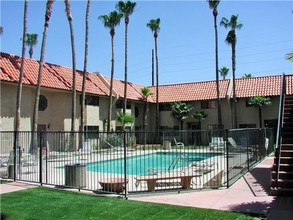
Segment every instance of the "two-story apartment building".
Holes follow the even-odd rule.
[[[170,105],[176,101],[185,102],[192,105],[195,111],[204,111],[207,115],[199,128],[199,122],[191,117],[184,121],[183,129],[209,129],[217,127],[216,81],[204,81],[178,84],[164,85],[159,86],[159,91],[160,119],[159,123],[161,129],[178,129],[180,124],[171,114]],[[72,69],[54,64],[45,63],[43,68],[38,125],[39,130],[54,131],[70,131],[71,125]],[[263,125],[268,126],[275,126],[277,120],[281,82],[282,75],[268,76],[236,79],[237,116],[238,128],[251,127],[259,127],[258,116],[258,110],[248,105],[247,101],[249,97],[258,96],[265,96],[271,98],[272,105],[263,108]],[[0,94],[1,100],[0,105],[0,131],[13,131],[15,122],[17,85],[19,78],[21,57],[1,52],[0,65],[0,77],[1,81]],[[96,130],[105,131],[107,120],[109,98],[110,78],[106,77],[99,73],[86,73],[85,129],[91,131]],[[20,131],[31,131],[34,101],[39,65],[37,60],[25,58],[22,97]],[[144,86],[128,82],[127,88],[127,97],[128,101],[127,112],[135,116],[135,123],[127,126],[133,131],[143,128],[143,113],[144,103],[141,90]],[[232,79],[220,80],[220,98],[224,128],[231,128],[231,105],[233,96],[232,89]],[[120,129],[121,125],[116,121],[116,112],[123,108],[124,92],[124,82],[115,78],[113,89],[113,111],[111,125],[112,130]],[[154,93],[149,99],[148,130],[155,130],[156,108],[156,88],[150,85],[149,89]],[[77,112],[75,120],[76,128],[79,128],[81,119],[80,110],[82,83],[82,71],[77,71],[76,83],[77,97]],[[285,76],[288,96],[293,94],[293,74]]]

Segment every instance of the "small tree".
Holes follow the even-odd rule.
[[[257,108],[258,108],[259,112],[259,123],[261,129],[262,127],[262,107],[265,106],[271,105],[271,101],[270,98],[262,96],[257,96],[249,98],[248,103],[248,104]]]
[[[130,115],[131,114],[121,112],[117,112],[117,121],[120,122],[120,123],[122,127],[122,131],[125,131],[125,125],[129,123],[133,123],[134,121],[134,116]]]
[[[172,114],[175,118],[179,120],[181,125],[181,131],[183,127],[183,121],[187,119],[189,116],[190,111],[193,110],[193,106],[190,106],[192,105],[181,102],[174,102],[172,106],[171,105]]]
[[[191,117],[197,120],[198,120],[199,126],[200,130],[201,128],[201,121],[205,119],[207,116],[208,115],[203,112],[205,111],[194,111],[196,112],[192,114]]]

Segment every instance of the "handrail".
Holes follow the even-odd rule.
[[[282,77],[281,81],[280,96],[279,109],[278,118],[277,133],[276,144],[276,148],[278,148],[278,157],[277,164],[276,177],[277,187],[278,185],[279,174],[280,168],[280,158],[282,146],[282,138],[283,122],[284,106],[286,91],[286,85],[285,74],[283,74]]]

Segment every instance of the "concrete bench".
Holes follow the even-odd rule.
[[[151,192],[155,191],[156,182],[159,180],[177,179],[180,178],[181,180],[181,187],[184,189],[190,189],[191,181],[192,178],[194,177],[198,177],[202,176],[202,174],[193,172],[194,173],[173,173],[167,172],[165,173],[161,173],[153,175],[143,175],[135,177],[136,180],[139,181],[146,181],[147,183],[148,191]]]

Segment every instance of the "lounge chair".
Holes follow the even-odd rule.
[[[245,151],[247,150],[247,146],[243,145],[238,145],[232,137],[228,137],[228,140],[231,146],[232,146],[232,150],[235,151]]]
[[[209,144],[210,150],[222,150],[226,148],[226,141],[224,141],[223,137],[213,137],[212,136],[211,141]]]
[[[174,138],[174,140],[176,147],[184,148],[184,143],[182,142],[177,142],[176,138]]]

